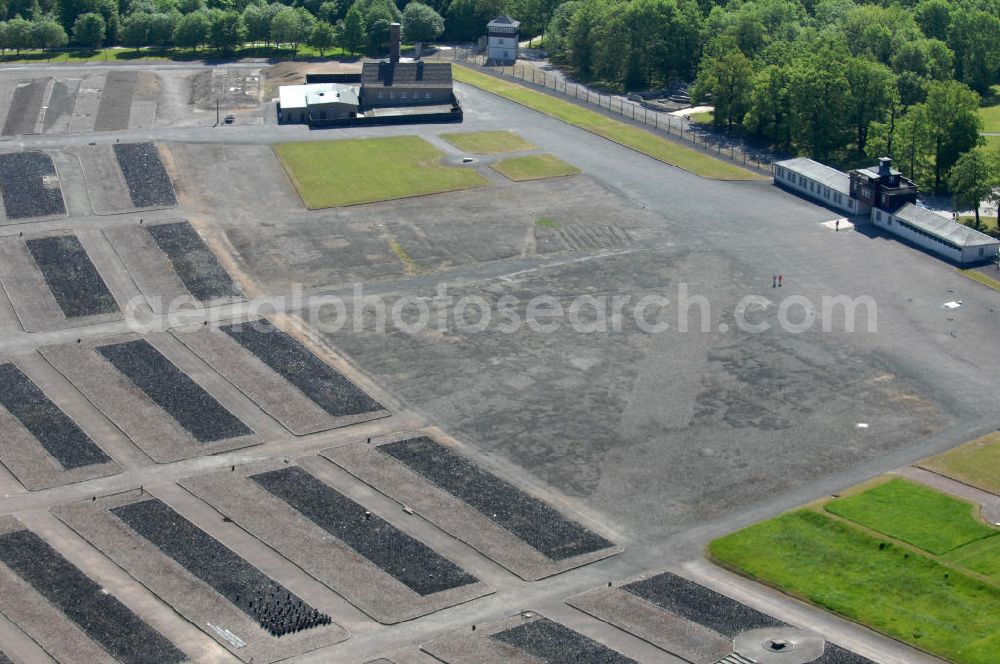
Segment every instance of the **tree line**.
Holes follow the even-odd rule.
[[[734,0],[720,5],[710,0],[571,0],[556,8],[544,42],[557,60],[583,79],[621,90],[641,90],[681,81],[692,82],[692,98],[714,105],[713,123],[719,128],[743,133],[789,153],[807,154],[819,160],[846,165],[886,154],[894,157],[901,170],[927,189],[947,190],[949,173],[961,156],[981,146],[978,110],[982,98],[1000,78],[1000,0],[895,0],[871,4],[852,0]],[[992,165],[1000,156],[983,151],[980,156]]]

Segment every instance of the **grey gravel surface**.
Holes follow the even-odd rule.
[[[331,618],[310,606],[292,592],[273,580],[225,546],[157,499],[151,499],[114,508],[110,511],[124,521],[130,528],[153,544],[173,560],[210,586],[256,621],[263,628],[274,636],[280,636],[331,623]]]
[[[827,643],[826,648],[822,656],[814,661],[812,664],[876,664],[876,662],[833,644]]]
[[[27,248],[61,310],[68,319],[119,312],[119,306],[76,235],[60,235],[50,237],[30,239],[25,242]]]
[[[286,503],[378,567],[420,595],[424,596],[478,582],[476,578],[414,538],[408,535],[298,467],[290,467],[251,476],[252,480],[273,495]]]
[[[43,119],[43,131],[47,132],[53,129],[62,120],[72,115],[73,110],[75,103],[75,88],[72,92],[70,87],[65,83],[57,80],[53,85]]]
[[[492,638],[513,646],[526,653],[538,658],[547,664],[636,664],[635,661],[573,630],[546,618],[541,618],[490,636]]]
[[[171,417],[200,443],[207,443],[252,434],[251,430],[151,345],[146,340],[138,340],[96,347],[98,352]]]
[[[622,589],[677,615],[712,629],[729,638],[747,630],[769,627],[789,627],[786,623],[754,609],[694,582],[669,572],[664,572],[655,576],[623,586]]]
[[[0,154],[0,188],[3,198],[4,208],[7,218],[12,219],[60,215],[65,214],[66,208],[58,182],[54,180],[56,173],[52,158],[42,152],[18,152]]]
[[[220,326],[222,330],[286,380],[290,382],[311,400],[332,416],[336,417],[361,414],[382,410],[383,406],[271,322],[263,319],[253,321]]]
[[[34,133],[48,83],[51,79],[41,78],[24,82],[15,89],[10,105],[10,109],[2,131],[3,135],[20,135]]]
[[[169,260],[178,276],[192,296],[203,302],[218,298],[232,297],[239,294],[239,289],[213,253],[207,246],[189,222],[179,222],[144,226],[146,231]]]
[[[58,463],[68,469],[109,462],[110,458],[60,409],[23,373],[13,363],[0,364],[0,404],[17,419]]]
[[[116,70],[108,72],[104,87],[101,93],[101,98],[94,127],[95,131],[128,130],[131,111],[132,102],[138,77],[138,71],[126,71]]]
[[[143,143],[121,144],[115,143],[114,150],[134,204],[136,208],[159,207],[172,207],[178,203],[169,177],[163,165],[156,147],[153,143]]]
[[[556,510],[427,437],[420,437],[381,445],[378,449],[396,459],[450,494],[467,503],[488,519],[509,531],[552,560],[561,560],[615,546],[611,542],[563,516]]]
[[[0,535],[0,560],[61,611],[92,639],[102,646],[123,664],[171,664],[185,661],[187,657],[164,637],[146,624],[113,596],[105,591],[37,535],[26,529]]]

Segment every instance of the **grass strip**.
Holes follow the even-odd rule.
[[[709,552],[716,561],[905,642],[959,664],[995,664],[1000,642],[1000,590],[929,558],[869,534],[849,524],[805,508],[749,527],[710,543]]]
[[[455,80],[481,89],[596,134],[670,165],[678,167],[705,178],[725,180],[759,180],[765,178],[740,167],[708,156],[696,150],[682,146],[644,130],[613,119],[575,104],[506,80],[502,80],[461,65],[452,67]]]
[[[994,432],[945,453],[920,461],[917,465],[923,468],[994,494],[1000,495],[1000,432]],[[1000,290],[1000,284],[993,282],[996,286],[990,286]]]
[[[494,154],[508,152],[519,152],[537,150],[536,146],[514,132],[508,131],[483,131],[479,132],[447,133],[439,136],[464,152],[476,154]]]
[[[513,181],[525,181],[573,175],[580,173],[579,169],[551,155],[545,154],[505,159],[491,165],[493,169]]]

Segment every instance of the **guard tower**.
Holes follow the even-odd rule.
[[[518,56],[519,30],[520,22],[502,14],[488,23],[487,40],[487,60],[489,64],[508,65],[514,63]]]

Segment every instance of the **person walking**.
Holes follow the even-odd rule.
[[[772,288],[775,288],[777,285],[777,278],[778,280],[777,274],[773,274],[772,277]]]
[[[778,277],[778,287],[782,287],[783,275],[779,274]]]
[[[838,232],[839,232],[840,221],[838,218],[835,223],[835,231]]]

